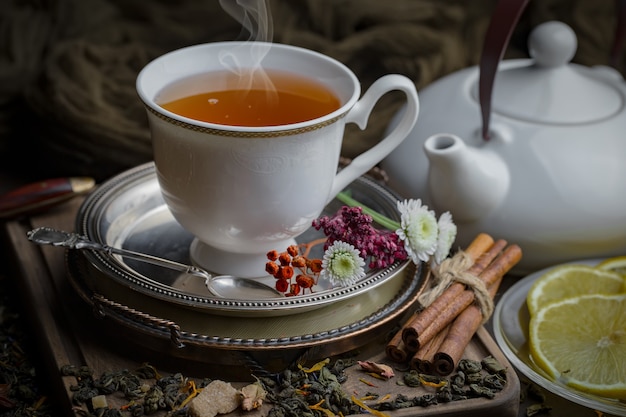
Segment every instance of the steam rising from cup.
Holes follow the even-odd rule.
[[[262,62],[271,47],[273,36],[273,27],[270,9],[264,0],[220,0],[221,7],[231,16],[238,21],[249,35],[248,41],[253,42],[253,46],[250,50],[253,64],[252,68],[242,66],[235,53],[225,52],[220,53],[218,59],[223,66],[235,74],[239,76],[239,89],[249,91],[256,84],[261,83],[263,89],[268,92],[268,105],[278,100],[273,83],[262,67]]]

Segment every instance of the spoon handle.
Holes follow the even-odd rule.
[[[77,234],[46,227],[42,227],[29,231],[27,234],[28,239],[33,242],[40,245],[49,245],[73,249],[86,250],[93,250],[106,253],[110,255],[114,254],[160,266],[181,272],[199,276],[209,280],[212,276],[208,272],[195,266],[183,264],[178,262],[130,250],[122,249],[113,247],[90,240],[84,236]]]

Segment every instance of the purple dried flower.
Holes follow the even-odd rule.
[[[384,268],[398,261],[408,259],[403,243],[394,232],[387,230],[379,230],[372,226],[373,221],[371,216],[363,213],[361,207],[355,207],[343,206],[335,215],[321,217],[313,221],[313,227],[318,230],[322,230],[327,237],[325,248],[329,247],[336,241],[343,241],[353,246],[360,254],[362,258],[369,259],[369,268]]]

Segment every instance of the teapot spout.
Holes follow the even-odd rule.
[[[438,134],[428,138],[424,144],[424,149],[430,163],[428,178],[428,189],[433,204],[437,210],[450,212],[458,222],[474,222],[485,217],[502,203],[508,191],[510,181],[509,170],[499,156],[489,149],[488,143],[479,148],[467,146],[465,142],[453,134]]]

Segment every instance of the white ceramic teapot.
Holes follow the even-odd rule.
[[[437,212],[451,211],[459,230],[457,244],[463,248],[479,231],[521,245],[524,255],[515,272],[524,273],[565,261],[626,254],[626,85],[621,75],[610,67],[587,67],[570,63],[577,46],[576,36],[570,27],[560,22],[547,22],[534,29],[529,40],[530,59],[502,61],[494,66],[492,90],[480,91],[484,67],[472,67],[444,77],[420,91],[421,112],[413,132],[381,165],[390,178],[390,185],[404,196],[421,199]],[[491,102],[483,96],[491,93]]]

